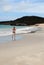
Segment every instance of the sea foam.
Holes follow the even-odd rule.
[[[33,32],[38,30],[38,27],[24,27],[26,28],[22,28],[16,29],[16,34],[20,34],[25,33],[23,34]],[[0,31],[0,36],[5,36],[12,35],[12,29],[4,29],[6,30],[3,29],[1,30]]]

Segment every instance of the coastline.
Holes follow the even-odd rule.
[[[38,31],[40,29],[36,26],[27,26],[25,27],[25,26],[18,29],[16,29],[16,33],[15,38],[17,40],[19,40],[23,38],[22,34],[30,34],[30,33]],[[2,28],[2,30],[0,30],[0,43],[4,43],[8,41],[8,42],[11,41],[12,41],[12,29],[10,28],[11,29],[6,28],[8,29],[3,29],[6,27]],[[1,27],[2,27],[2,26],[1,25]],[[9,27],[9,26],[8,25],[8,27]]]
[[[44,31],[40,30],[42,31],[40,31],[33,33],[25,34],[21,34],[23,37],[24,38],[19,40],[13,41],[12,41],[2,44],[0,44],[0,65],[44,65]]]
[[[15,36],[15,40],[12,40],[12,34],[10,35],[4,36],[0,36],[0,44],[5,44],[3,43],[11,42],[17,40],[15,41],[23,39],[23,36],[20,34],[16,34]]]

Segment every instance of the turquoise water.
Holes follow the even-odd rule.
[[[10,35],[12,32],[12,30],[14,26],[7,25],[0,25],[0,36],[3,35],[1,36],[5,35],[6,32],[6,35]],[[27,27],[25,26],[15,26],[16,27],[16,31],[20,29],[21,31],[21,29]],[[18,33],[18,32],[17,31],[17,33]]]
[[[12,29],[14,26],[6,25],[0,25],[0,42],[9,41],[11,41],[12,37]],[[15,39],[18,40],[24,38],[19,34],[21,34],[24,33],[22,34],[29,33],[32,31],[37,31],[39,29],[37,27],[33,27],[23,26],[15,26],[16,27],[16,35]]]
[[[6,25],[0,25],[0,29],[9,28],[13,28],[14,26]],[[16,29],[18,29],[26,27],[27,26],[16,26],[15,25]]]
[[[7,34],[5,35],[9,34],[5,32],[10,32],[8,33],[12,32],[9,30],[12,29],[14,26],[6,25],[0,25],[0,43],[7,42],[8,41],[12,41],[12,35],[4,36],[3,35]],[[20,35],[16,35],[15,39],[18,40],[22,39],[23,37]],[[16,26],[15,25],[16,29],[19,29],[27,27],[25,26]]]

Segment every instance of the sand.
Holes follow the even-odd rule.
[[[40,31],[34,33],[22,34],[23,38],[24,39],[18,40],[17,40],[9,42],[2,44],[0,44],[0,65],[44,65],[44,31],[40,30]]]

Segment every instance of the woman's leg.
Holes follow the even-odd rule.
[[[12,41],[14,37],[13,38],[14,34],[12,34]]]
[[[15,39],[15,32],[14,34],[14,41]]]

